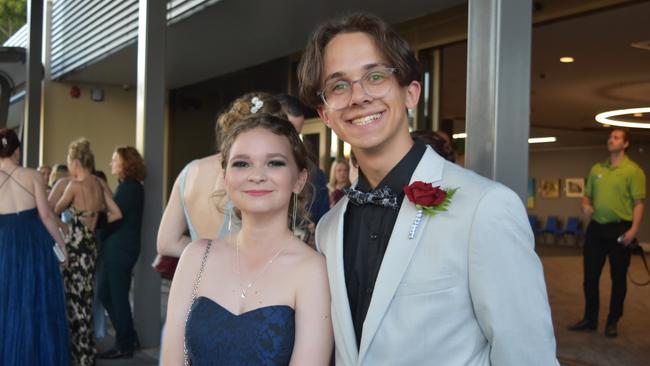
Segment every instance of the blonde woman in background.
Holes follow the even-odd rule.
[[[42,175],[43,179],[44,182],[48,183],[48,180],[50,175],[52,171],[52,168],[48,165],[40,165],[37,169],[38,172]],[[52,188],[48,184],[47,189]]]
[[[56,164],[53,168],[51,173],[49,177],[49,185],[51,188],[48,198],[48,203],[49,201],[51,207],[54,208],[56,204],[61,197],[67,185],[70,180],[70,174],[66,165],[64,164]]]
[[[327,187],[329,191],[329,200],[330,208],[334,206],[344,195],[343,189],[352,186],[349,177],[349,162],[343,158],[337,158],[331,165],[329,181]]]
[[[94,157],[88,140],[82,138],[72,142],[69,146],[67,164],[72,178],[55,207],[55,213],[59,214],[69,208],[71,214],[70,227],[70,233],[65,240],[69,256],[68,265],[63,272],[64,283],[71,334],[72,356],[73,365],[94,365],[96,352],[93,333],[92,314],[93,292],[97,249],[95,233],[99,212],[108,209],[108,223],[113,222],[122,218],[121,211],[113,199],[109,188],[103,181],[92,174],[94,167]]]
[[[52,169],[52,171],[49,176],[48,179],[48,185],[53,188],[55,184],[61,179],[67,177],[69,177],[69,172],[67,166],[64,164],[55,164]]]

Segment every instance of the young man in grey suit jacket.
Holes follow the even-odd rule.
[[[326,256],[332,299],[332,318],[335,336],[337,366],[360,365],[557,365],[555,340],[541,264],[534,250],[534,239],[521,201],[509,188],[446,161],[425,145],[414,143],[409,134],[407,110],[416,108],[421,90],[419,65],[409,45],[380,19],[369,14],[356,14],[321,24],[311,37],[299,67],[300,94],[303,101],[315,107],[323,121],[342,139],[351,145],[360,167],[359,179],[354,189],[322,218],[317,228],[317,247]]]

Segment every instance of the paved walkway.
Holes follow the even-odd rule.
[[[158,360],[159,348],[154,348],[152,349],[147,349],[137,352],[132,359],[105,360],[97,359],[96,366],[141,366],[158,365]],[[109,349],[113,344],[113,337],[109,336],[97,340],[97,348],[99,352]]]
[[[601,280],[601,313],[600,328],[594,333],[570,332],[565,328],[581,318],[583,310],[581,249],[573,247],[548,245],[538,245],[538,251],[544,267],[558,348],[558,354],[562,366],[644,366],[650,364],[650,287],[637,287],[628,282],[628,292],[625,305],[625,314],[619,323],[619,337],[614,339],[606,338],[603,333],[608,306],[611,282],[609,278],[609,266],[605,266]],[[133,359],[119,360],[98,360],[97,366],[124,366],[157,365],[158,348],[139,351]],[[638,282],[645,278],[640,257],[633,257],[630,273]],[[98,349],[102,351],[110,347],[113,340],[107,337],[98,341]]]

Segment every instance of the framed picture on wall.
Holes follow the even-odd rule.
[[[550,199],[556,199],[560,197],[560,179],[540,179],[539,191],[541,198]]]
[[[534,208],[535,200],[535,179],[531,177],[528,178],[527,200],[527,207],[528,209],[532,209]]]
[[[584,178],[565,178],[565,191],[566,197],[573,198],[580,198],[584,196],[584,185],[585,183]]]

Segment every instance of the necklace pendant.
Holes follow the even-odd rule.
[[[244,299],[246,298],[246,292],[243,290],[242,289],[240,296],[243,300]]]

